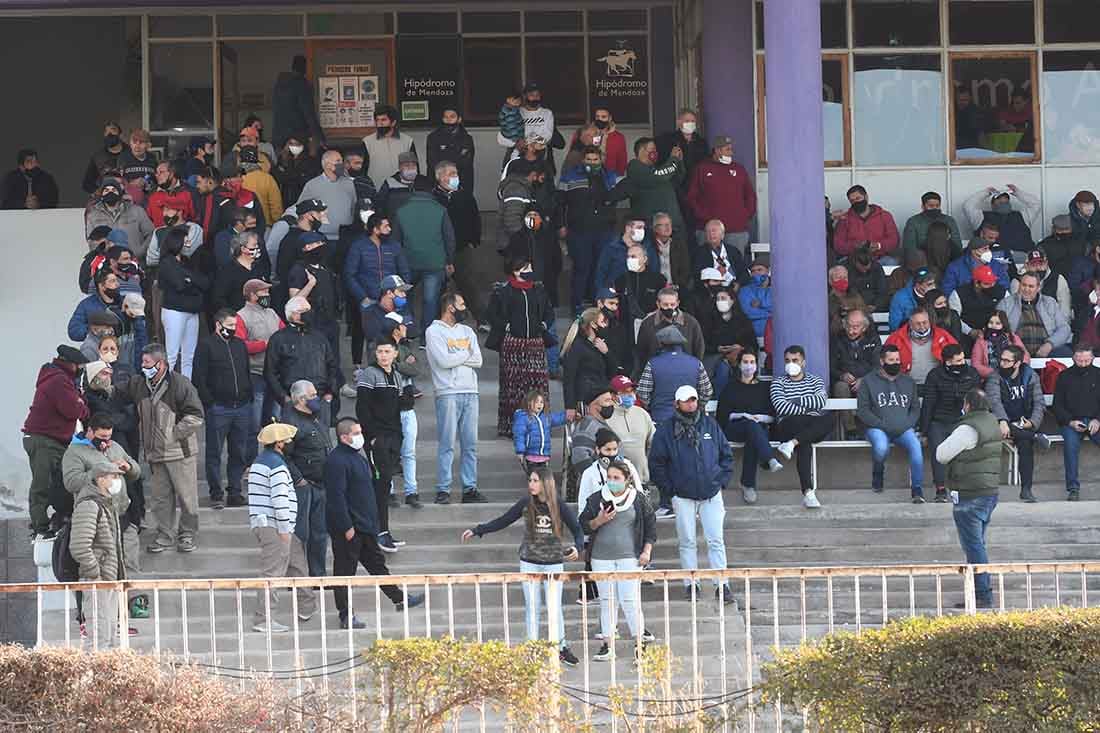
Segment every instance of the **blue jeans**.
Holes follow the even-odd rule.
[[[262,375],[250,374],[253,398],[252,408],[252,421],[247,440],[246,453],[246,464],[251,465],[258,453],[258,444],[256,440],[258,433],[262,426],[270,422],[273,416],[279,414],[278,409]]]
[[[985,533],[998,500],[997,495],[991,495],[959,500],[953,507],[953,516],[962,548],[968,564],[988,564],[988,557],[985,544]],[[982,573],[975,576],[976,599],[980,601],[992,601],[991,580],[988,573]]]
[[[868,428],[865,434],[867,439],[871,444],[873,465],[872,478],[872,488],[882,489],[884,480],[885,461],[891,444],[895,444],[907,451],[910,463],[911,491],[913,496],[922,496],[923,468],[923,460],[922,447],[914,429],[910,428],[900,435],[895,437],[888,436],[883,430],[876,428]]]
[[[708,548],[708,561],[711,569],[726,569],[726,549],[724,544],[723,527],[725,511],[722,495],[720,490],[716,495],[702,502],[673,495],[672,501],[675,517],[681,568],[685,570],[694,570],[698,568],[696,544],[696,517],[698,516]],[[685,579],[684,586],[689,587],[690,581]]]
[[[295,486],[297,501],[297,518],[294,533],[304,545],[309,575],[313,577],[326,576],[326,561],[329,538],[326,521],[324,487],[307,481],[308,487]]]
[[[617,609],[622,608],[632,637],[637,638],[641,631],[639,621],[638,604],[640,584],[638,580],[621,580],[619,581],[597,581],[599,595],[601,631],[609,641],[613,631],[617,626]],[[636,556],[613,560],[591,559],[591,565],[593,572],[613,572],[618,571],[631,572],[638,571],[640,567]],[[618,608],[613,608],[611,604],[612,594],[612,585],[614,585],[614,593]]]
[[[420,328],[419,335],[423,336],[432,322],[440,316],[440,300],[445,278],[445,270],[412,270],[410,274],[410,283],[421,288],[423,300],[423,309],[419,320]]]
[[[416,474],[416,444],[418,432],[418,425],[415,410],[401,410],[400,415],[402,431],[401,462],[403,478],[404,493],[406,496],[417,493]],[[391,484],[391,494],[394,492]]]
[[[1089,436],[1088,432],[1080,433],[1068,426],[1061,426],[1061,434],[1064,440],[1064,463],[1065,479],[1067,490],[1080,490],[1078,475],[1079,454],[1082,442],[1087,438],[1100,448],[1100,433]],[[1084,423],[1088,424],[1088,418],[1083,418]]]
[[[551,592],[557,596],[558,614],[557,623],[561,649],[566,647],[564,627],[564,615],[561,602],[562,588],[562,582],[544,580],[540,582],[523,582],[523,589],[525,604],[525,622],[527,639],[531,641],[538,641],[542,600],[544,596],[548,603]],[[521,561],[520,566],[520,572],[529,573],[561,573],[564,569],[563,564],[542,565]]]
[[[768,426],[748,419],[737,419],[728,424],[725,430],[726,436],[733,442],[744,443],[744,450],[741,477],[741,483],[742,487],[756,488],[756,479],[758,467],[762,464],[766,464],[774,455],[769,441]]]
[[[251,427],[252,415],[252,407],[250,403],[236,408],[214,404],[207,409],[205,416],[206,427],[205,468],[207,481],[211,498],[221,498],[223,494],[221,470],[221,450],[223,444],[227,444],[227,468],[226,487],[229,495],[242,495],[241,486],[241,479],[246,466],[246,445]]]
[[[460,443],[460,478],[463,492],[475,491],[477,483],[477,431],[479,408],[479,396],[476,392],[436,396],[435,406],[437,420],[438,448],[438,469],[437,492],[450,493],[451,489],[455,437]]]
[[[591,301],[595,294],[594,279],[595,269],[605,242],[610,238],[610,232],[606,231],[590,232],[570,230],[567,241],[567,250],[572,261],[571,300],[574,311],[578,313],[585,299]]]

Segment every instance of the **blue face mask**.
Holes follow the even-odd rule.
[[[320,412],[322,407],[322,400],[319,396],[306,400],[305,406],[309,409],[311,413],[316,414]]]
[[[766,283],[768,275],[759,274],[752,276],[752,283],[757,286],[762,286]]]
[[[620,404],[625,408],[630,408],[634,406],[636,401],[636,396],[633,394],[621,394],[619,400],[620,398]]]
[[[395,309],[399,310],[404,308],[407,304],[407,298],[403,296],[395,296],[393,301]]]
[[[448,187],[453,191],[459,189],[460,183],[460,178],[457,176],[451,176],[448,180]]]

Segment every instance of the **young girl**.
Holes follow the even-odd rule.
[[[581,540],[580,528],[573,510],[559,497],[553,475],[547,466],[539,466],[528,474],[528,496],[520,499],[500,517],[465,531],[462,536],[462,542],[504,529],[523,517],[526,528],[523,541],[519,549],[521,572],[538,573],[562,573],[564,560],[576,561]],[[560,582],[547,581],[540,583],[536,581],[523,583],[526,614],[526,633],[529,640],[537,640],[541,604],[544,596],[547,601],[552,593],[556,596],[558,605],[557,621],[560,639],[560,659],[564,664],[575,666],[579,661],[570,650],[564,637],[564,616],[561,604],[562,587]],[[563,523],[570,529],[573,542],[563,545]]]
[[[551,433],[553,428],[563,426],[567,421],[567,411],[560,411],[547,414],[544,409],[548,398],[538,389],[527,392],[524,398],[523,407],[515,411],[512,420],[512,432],[517,459],[527,476],[536,467],[549,465],[552,446]]]

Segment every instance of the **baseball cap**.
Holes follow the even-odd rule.
[[[308,199],[297,203],[296,212],[299,217],[311,212],[322,212],[327,210],[327,207],[324,202],[318,199]]]
[[[384,292],[392,290],[397,291],[407,291],[410,286],[398,275],[391,275],[386,277],[382,280],[380,288],[381,292]]]
[[[1052,218],[1052,227],[1058,229],[1072,229],[1072,222],[1071,217],[1067,214],[1060,214]]]
[[[934,275],[928,267],[921,267],[914,273],[914,282],[919,283],[935,279]]]
[[[681,385],[676,391],[674,397],[675,401],[680,402],[686,401],[693,398],[698,399],[698,394],[695,388],[689,385]]]
[[[619,297],[617,291],[609,287],[604,287],[596,291],[595,298],[597,300],[604,300],[615,299]]]
[[[1038,263],[1045,262],[1047,258],[1043,250],[1039,249],[1033,249],[1029,254],[1027,262],[1030,264],[1034,263]]]
[[[610,388],[616,393],[621,393],[634,388],[634,384],[628,376],[624,375],[617,375],[610,380]]]
[[[733,141],[732,141],[731,137],[724,135],[719,135],[714,137],[712,145],[712,149],[715,149],[729,145],[732,145]]]
[[[997,277],[990,266],[986,265],[980,265],[973,270],[972,275],[973,280],[984,285],[991,285],[997,282]]]
[[[306,232],[302,234],[299,241],[303,246],[309,244],[317,242],[327,242],[327,238],[322,234],[318,232],[314,232]]]
[[[415,152],[407,151],[399,154],[398,157],[398,161],[399,165],[407,163],[411,163],[418,164],[418,158]]]
[[[523,94],[536,91],[541,91],[541,89],[537,82],[533,81],[528,81],[523,88]]]
[[[111,229],[106,236],[106,239],[116,246],[129,247],[128,233],[122,229]]]

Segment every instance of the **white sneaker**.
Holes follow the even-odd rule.
[[[252,626],[253,632],[268,633],[268,626],[270,626],[270,633],[285,633],[289,631],[289,628],[285,625],[273,620],[266,623],[257,623]]]
[[[746,504],[755,504],[757,500],[757,492],[755,488],[743,486],[742,491],[743,499]]]
[[[822,507],[816,496],[816,493],[814,489],[810,489],[804,494],[802,503],[805,508],[812,509]]]
[[[675,511],[670,508],[659,508],[656,513],[656,519],[660,520],[669,519],[675,519]]]
[[[347,399],[355,399],[357,396],[357,389],[349,384],[345,384],[340,391],[341,396]]]
[[[773,458],[769,460],[767,471],[772,472],[776,472],[782,470],[784,466],[777,459]]]
[[[786,441],[777,446],[776,451],[782,455],[786,460],[790,460],[793,454],[795,447],[791,441]]]

